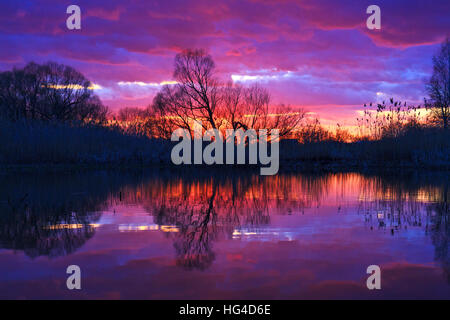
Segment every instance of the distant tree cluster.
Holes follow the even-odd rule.
[[[71,67],[51,62],[41,65],[31,62],[22,69],[15,69],[0,73],[0,117],[12,121],[17,121],[23,119],[64,122],[73,121],[103,123],[106,119],[108,110],[94,93],[92,83],[79,72]]]
[[[211,56],[203,49],[188,49],[176,55],[173,76],[176,83],[164,86],[155,96],[151,105],[145,109],[135,108],[125,108],[118,111],[108,126],[119,128],[122,133],[169,139],[173,131],[179,128],[193,130],[194,120],[202,123],[204,130],[217,129],[224,134],[227,129],[240,130],[279,129],[281,138],[294,138],[303,143],[310,143],[333,140],[343,142],[348,142],[355,139],[350,133],[338,125],[335,132],[331,132],[324,128],[317,119],[311,121],[305,120],[305,111],[283,105],[273,106],[268,89],[256,84],[247,86],[237,83],[220,81],[215,72],[215,64]],[[25,119],[54,122],[105,123],[109,115],[108,110],[94,93],[93,84],[83,75],[71,67],[51,62],[42,65],[31,62],[23,68],[0,72],[0,119],[15,121]],[[443,43],[439,51],[433,58],[433,73],[426,87],[429,96],[424,105],[431,111],[424,122],[421,106],[407,106],[405,102],[391,100],[389,105],[385,103],[374,105],[377,110],[371,110],[372,104],[364,106],[364,115],[356,119],[359,132],[359,139],[378,140],[384,138],[395,138],[404,134],[405,129],[431,127],[448,128],[450,112],[450,42],[447,38]]]

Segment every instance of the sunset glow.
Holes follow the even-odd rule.
[[[0,300],[146,300],[146,310],[173,319],[288,319],[306,314],[300,300],[450,300],[450,0],[180,0],[0,0]]]
[[[176,3],[139,1],[129,6],[120,1],[77,1],[84,11],[82,30],[70,32],[65,28],[65,3],[53,3],[50,7],[45,0],[40,0],[23,7],[19,1],[5,1],[0,14],[2,52],[0,56],[0,69],[22,66],[31,60],[38,62],[55,61],[72,65],[97,84],[92,87],[104,103],[116,110],[122,107],[145,107],[150,104],[157,90],[165,84],[174,84],[172,72],[174,55],[185,48],[206,48],[214,58],[219,76],[225,81],[245,83],[259,82],[270,90],[274,104],[283,103],[315,113],[325,125],[353,126],[356,114],[364,103],[375,102],[380,98],[394,96],[398,99],[420,104],[425,94],[423,84],[432,71],[431,57],[450,29],[449,20],[442,17],[442,13],[449,10],[449,1],[433,1],[433,7],[422,1],[380,1],[383,8],[382,32],[365,28],[367,1],[282,1],[225,1],[215,8],[205,1],[181,1]]]

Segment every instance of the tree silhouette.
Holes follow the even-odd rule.
[[[108,110],[101,102],[99,98],[93,94],[93,85],[85,76],[71,67],[51,62],[41,65],[31,62],[22,69],[15,69],[0,73],[0,116],[13,121],[24,119],[65,122],[70,121],[79,121],[84,122],[88,121],[101,122],[105,121]]]
[[[175,64],[174,77],[178,83],[175,90],[175,94],[178,98],[175,105],[186,110],[191,117],[201,121],[207,122],[212,128],[217,129],[214,113],[218,105],[219,96],[218,83],[214,76],[214,71],[215,65],[211,57],[203,49],[192,50],[188,50],[176,55],[175,60]]]
[[[160,121],[156,127],[160,137],[169,138],[171,133],[178,127],[192,131],[193,120],[202,122],[203,129],[217,129],[223,132],[227,129],[242,130],[253,129],[280,129],[280,137],[287,136],[295,130],[305,115],[303,110],[294,111],[290,107],[282,105],[275,108],[270,106],[270,95],[268,90],[256,84],[249,87],[229,82],[225,84],[219,81],[214,73],[215,65],[210,55],[201,49],[186,50],[176,56],[174,77],[178,84],[170,86],[166,85],[155,97],[152,104],[149,108],[149,114]]]
[[[437,120],[443,127],[447,129],[450,115],[450,40],[447,38],[442,44],[439,53],[433,57],[433,74],[426,87],[428,93],[430,98],[426,103],[430,108],[431,106],[434,115]]]

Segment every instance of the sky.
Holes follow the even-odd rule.
[[[446,0],[386,0],[232,0],[221,1],[201,0],[189,1],[167,0],[150,1],[86,0],[0,0],[0,71],[21,67],[32,60],[39,63],[54,61],[72,66],[81,72],[96,85],[95,90],[105,104],[116,110],[122,107],[146,107],[164,84],[173,81],[173,61],[176,54],[187,48],[204,48],[210,53],[216,64],[217,76],[223,81],[232,81],[247,84],[258,82],[270,91],[273,105],[284,104],[303,109],[320,118],[323,124],[353,125],[358,112],[364,103],[377,102],[394,97],[398,100],[419,104],[426,95],[425,84],[432,71],[432,57],[445,37],[450,35],[450,1]],[[66,25],[67,7],[74,4],[81,8],[81,30],[69,30]],[[381,10],[381,30],[369,30],[366,25],[368,5],[378,5]]]

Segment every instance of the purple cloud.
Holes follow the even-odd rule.
[[[106,103],[114,108],[125,106],[146,106],[152,99],[158,87],[142,87],[130,85],[125,89],[119,82],[159,83],[172,80],[173,59],[175,54],[186,48],[200,47],[209,50],[216,62],[218,75],[224,80],[239,79],[259,81],[270,89],[275,101],[304,107],[332,121],[345,117],[350,119],[359,105],[377,98],[376,92],[420,102],[425,94],[423,84],[431,71],[431,57],[450,29],[450,22],[447,17],[450,7],[448,1],[400,1],[378,1],[381,11],[381,30],[369,30],[364,26],[368,16],[365,11],[371,1],[287,0],[253,0],[225,1],[213,5],[207,0],[154,2],[142,1],[78,1],[82,14],[82,29],[70,31],[65,26],[67,3],[53,0],[6,1],[0,4],[0,39],[2,46],[0,53],[0,69],[5,70],[34,61],[41,62],[53,60],[74,66],[103,88],[98,93]]]

